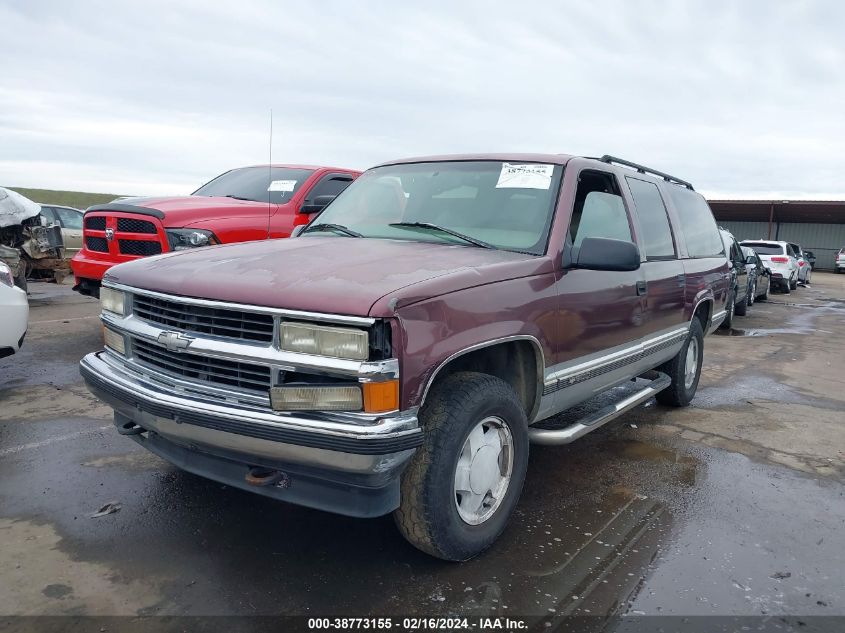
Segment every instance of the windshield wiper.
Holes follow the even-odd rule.
[[[434,230],[447,234],[479,247],[489,249],[495,249],[496,247],[488,243],[441,226],[433,223],[425,222],[399,222],[389,224],[389,226],[394,227],[422,228]]]
[[[249,198],[243,197],[242,197],[230,194],[228,194],[221,197],[233,198],[231,199],[233,199],[245,201],[255,201]]]
[[[324,231],[335,231],[351,237],[361,238],[363,235],[340,224],[328,223],[319,223],[310,226],[302,232],[302,233]]]

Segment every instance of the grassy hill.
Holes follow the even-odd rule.
[[[110,202],[116,198],[121,197],[122,194],[92,193],[41,189],[35,189],[15,187],[7,187],[36,202],[44,204],[52,204],[73,207],[83,209],[96,204],[102,204]]]

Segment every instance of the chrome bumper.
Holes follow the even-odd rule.
[[[179,445],[208,453],[223,452],[240,456],[244,463],[258,463],[269,460],[275,463],[297,465],[353,475],[388,475],[398,473],[423,440],[415,413],[411,412],[390,414],[365,424],[360,421],[333,420],[320,415],[284,414],[215,402],[167,390],[110,360],[107,352],[87,354],[80,363],[80,372],[93,393],[113,408],[117,414],[143,428]]]

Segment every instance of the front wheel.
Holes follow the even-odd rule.
[[[703,352],[704,336],[702,327],[698,319],[694,317],[691,323],[688,337],[681,349],[675,357],[657,368],[661,372],[666,373],[672,381],[669,387],[656,394],[656,400],[662,404],[679,407],[687,406],[695,395],[700,377],[703,358]]]
[[[752,286],[748,294],[747,300],[747,304],[749,307],[753,306],[756,297],[757,289],[757,282],[755,281]]]
[[[425,433],[425,440],[402,477],[400,507],[393,513],[396,524],[405,538],[418,549],[439,558],[452,561],[468,560],[488,548],[501,534],[518,501],[525,477],[528,459],[528,442],[526,414],[516,393],[507,383],[493,376],[472,372],[460,372],[443,379],[432,391],[420,413],[420,421]]]

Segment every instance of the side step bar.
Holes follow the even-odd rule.
[[[533,443],[543,445],[559,445],[571,443],[586,434],[600,427],[652,397],[657,393],[670,386],[671,380],[669,376],[663,373],[653,370],[639,377],[652,381],[641,390],[615,403],[588,415],[574,424],[562,429],[545,429],[528,427],[529,440]]]

